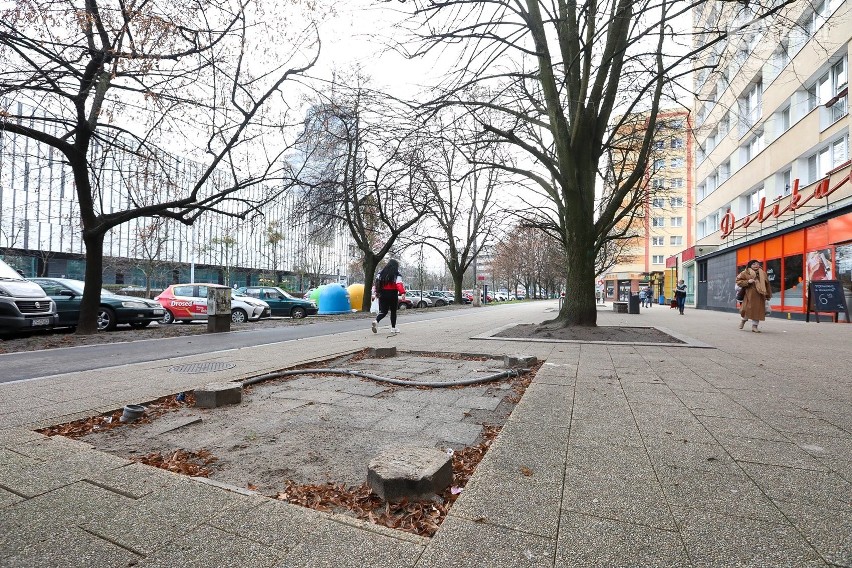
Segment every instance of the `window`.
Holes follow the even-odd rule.
[[[665,168],[665,160],[663,159],[656,159],[658,160],[654,160],[653,167],[654,170],[657,171],[662,169]]]
[[[654,178],[656,179],[652,179],[651,187],[654,189],[660,189],[664,187],[664,180],[662,179]]]
[[[657,140],[656,142],[655,140],[654,147],[656,149],[664,149],[665,147],[665,141],[663,140]]]
[[[669,201],[671,207],[675,208],[684,206],[684,198],[682,197],[672,197]]]
[[[670,239],[670,245],[677,246],[681,246],[683,243],[683,236],[678,235],[680,236],[671,236]]]
[[[683,217],[677,216],[679,217],[672,217],[671,220],[671,226],[674,227],[682,227],[683,225]]]
[[[753,137],[748,142],[743,149],[743,157],[745,162],[749,161],[756,157],[764,148],[764,139],[763,132],[759,132]]]
[[[720,165],[718,169],[718,180],[720,184],[725,181],[730,177],[731,167],[730,160],[727,161]]]
[[[698,239],[704,238],[707,234],[706,227],[706,220],[701,220],[696,225],[696,234]]]
[[[848,111],[848,81],[847,58],[846,55],[831,67],[830,74],[830,99],[826,102],[826,106],[830,108],[831,112],[830,119],[832,123],[846,115]]]
[[[740,100],[740,104],[742,115],[742,119],[740,127],[740,135],[743,135],[750,128],[758,122],[762,115],[762,81],[758,80],[753,86],[746,91]]]
[[[673,189],[682,188],[684,183],[684,182],[683,178],[673,178],[669,180],[669,187]]]
[[[807,183],[812,183],[823,177],[832,169],[844,163],[849,159],[848,142],[848,135],[844,135],[809,157],[807,161],[808,167],[808,179]]]
[[[664,227],[665,225],[665,219],[662,217],[653,217],[652,220],[652,227]]]
[[[684,162],[683,158],[671,158],[670,163],[670,167],[675,168],[679,168],[683,167],[684,163]]]
[[[789,105],[779,112],[779,134],[785,132],[790,129],[791,123],[791,109]]]
[[[696,194],[697,196],[698,201],[699,201],[703,200],[706,196],[706,185],[704,184],[700,184],[697,188]]]
[[[782,195],[785,196],[790,195],[792,191],[792,182],[791,184],[792,176],[791,169],[788,169],[780,174],[780,187],[782,190]]]
[[[749,194],[747,198],[748,202],[747,207],[749,213],[756,212],[759,207],[760,201],[765,195],[765,188],[762,187]]]
[[[671,141],[671,148],[675,149],[679,149],[683,148],[684,144],[682,138],[673,138]]]
[[[659,265],[660,265],[664,264],[665,260],[664,259],[664,255],[653,255],[652,258],[652,264]]]
[[[669,124],[670,128],[675,130],[683,128],[683,120],[677,119],[672,119],[674,120],[670,120],[668,124]]]
[[[665,207],[665,200],[662,198],[653,198],[652,201],[652,207],[659,208]]]
[[[652,246],[663,246],[664,244],[664,237],[660,236],[655,236],[653,237],[652,238]]]

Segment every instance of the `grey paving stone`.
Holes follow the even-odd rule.
[[[91,473],[84,480],[109,490],[137,499],[163,488],[171,488],[178,492],[180,486],[191,483],[186,477],[157,468],[138,463],[133,463],[124,467]]]
[[[92,446],[85,442],[60,436],[46,437],[48,436],[41,436],[38,438],[23,442],[17,445],[14,449],[15,452],[31,457],[40,461],[62,459],[73,456],[82,451],[92,451]]]
[[[17,503],[23,500],[24,498],[8,491],[4,489],[0,488],[0,509],[7,506]]]
[[[372,424],[372,428],[382,432],[403,433],[417,433],[426,431],[431,432],[433,429],[434,422],[431,417],[418,415],[400,414],[387,415]]]
[[[848,510],[852,504],[852,484],[836,473],[760,464],[740,463],[742,467],[768,497],[774,500],[835,509]]]
[[[18,567],[23,568],[80,568],[89,567],[120,568],[137,565],[141,557],[128,550],[122,548],[76,527],[55,526],[45,532],[30,534],[31,538],[24,543],[18,543],[14,546],[3,549],[0,565],[10,568]]]
[[[491,568],[518,568],[552,566],[555,544],[555,540],[519,531],[514,531],[498,525],[499,520],[490,519],[470,520],[457,517],[451,513],[416,563],[416,568],[429,568],[439,566],[446,568],[469,568],[473,566],[487,566]]]
[[[268,545],[264,545],[232,533],[225,532],[209,526],[202,526],[170,542],[168,546],[158,549],[137,565],[148,567],[172,568],[178,566],[188,568],[231,568],[237,566],[248,566],[260,568],[275,566],[285,556],[286,551]]]
[[[631,423],[622,421],[623,417],[618,417],[611,421],[605,419],[597,420],[590,418],[571,421],[571,445],[577,447],[592,446],[618,446],[643,447],[643,441],[635,425]]]
[[[465,396],[463,396],[456,401],[455,400],[454,406],[466,409],[479,409],[492,411],[496,409],[501,402],[501,398],[497,397]]]
[[[736,460],[764,464],[818,470],[829,470],[827,466],[793,443],[767,440],[735,439],[725,443],[726,449]]]
[[[30,497],[79,481],[96,472],[118,468],[128,464],[128,461],[100,452],[91,450],[76,452],[61,459],[44,461],[35,461],[31,458],[24,456],[14,464],[0,464],[0,484],[18,494]]]
[[[0,430],[0,448],[5,447],[13,449],[20,444],[35,440],[41,440],[44,436],[29,429],[23,428],[11,428],[4,430]]]
[[[475,474],[465,488],[463,493],[452,507],[452,515],[470,520],[486,518],[507,528],[556,539],[562,490],[562,468],[521,459],[508,461],[497,458],[484,461],[480,463]]]
[[[566,473],[563,511],[570,511],[663,529],[674,529],[675,525],[662,491],[654,475],[638,475],[621,472],[601,471],[590,471],[569,466]]]
[[[668,438],[647,438],[646,445],[653,466],[658,475],[662,478],[673,472],[677,473],[683,470],[717,472],[731,474],[740,473],[739,467],[720,444],[685,443],[680,439]]]
[[[852,568],[852,510],[848,507],[827,509],[822,506],[792,502],[777,502],[778,506],[787,518],[805,537],[810,544],[829,562],[837,566]]]
[[[663,530],[576,513],[566,513],[562,517],[555,564],[556,568],[593,567],[633,567],[637,568],[668,567],[689,567],[691,563],[679,535],[676,531]]]
[[[433,421],[425,427],[423,431],[437,440],[464,445],[471,445],[475,443],[480,435],[482,430],[481,426],[472,424],[462,423],[449,423],[438,421]]]
[[[754,519],[728,516],[696,509],[673,509],[682,537],[694,566],[699,567],[739,566],[746,567],[807,567],[826,566],[817,554],[791,525],[767,522]]]
[[[454,422],[463,420],[467,413],[467,409],[459,407],[434,404],[428,404],[418,410],[416,416],[421,417],[427,417],[434,421],[439,421]]]
[[[756,484],[748,477],[742,473],[736,474],[681,469],[677,471],[669,471],[661,481],[663,490],[669,502],[673,505],[685,508],[698,508],[725,514],[777,522],[781,520],[775,507]]]
[[[789,441],[785,435],[762,420],[753,418],[747,419],[713,416],[698,416],[699,421],[718,439],[730,440],[736,438],[784,441]]]
[[[573,389],[566,387],[541,384],[531,384],[526,390],[522,398],[513,411],[509,420],[521,420],[527,423],[570,424],[574,396]]]
[[[152,492],[135,501],[133,506],[111,515],[101,516],[84,524],[83,528],[128,548],[145,554],[149,554],[197,527],[232,506],[241,499],[249,498],[200,483],[189,483],[179,485],[179,490],[169,487]]]

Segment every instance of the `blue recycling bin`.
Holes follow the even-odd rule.
[[[329,315],[347,313],[351,311],[349,292],[341,285],[336,283],[322,286],[319,288],[318,303],[318,315]]]

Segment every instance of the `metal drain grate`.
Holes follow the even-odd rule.
[[[171,366],[168,371],[172,372],[188,374],[196,374],[213,372],[230,369],[236,367],[236,363],[230,362],[207,362],[203,363],[195,363],[184,365]]]

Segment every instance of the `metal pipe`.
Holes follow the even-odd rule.
[[[328,368],[317,368],[313,369],[284,370],[253,377],[242,381],[243,387],[274,379],[303,374],[339,374],[359,377],[400,386],[428,387],[439,388],[455,386],[467,386],[519,375],[530,370],[525,368],[521,369],[512,369],[486,376],[472,379],[438,382],[408,381],[379,376],[357,370]]]

